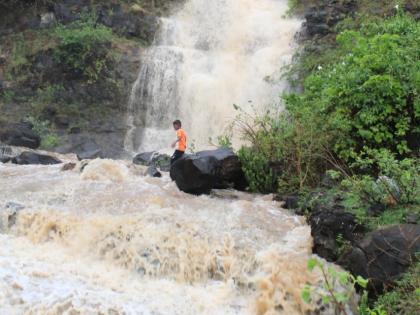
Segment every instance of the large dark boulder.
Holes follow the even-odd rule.
[[[313,238],[313,252],[329,261],[336,261],[339,255],[339,249],[341,245],[339,239],[342,241],[353,242],[358,234],[362,232],[362,227],[358,225],[355,218],[352,214],[339,210],[331,210],[329,211],[320,211],[311,214],[309,221],[311,228],[311,234]]]
[[[31,124],[27,123],[23,123],[1,124],[0,122],[0,142],[4,144],[16,146],[29,147],[27,148],[35,149],[39,147],[41,140],[39,136],[33,131]]]
[[[49,165],[54,164],[58,164],[62,163],[60,160],[54,157],[37,153],[35,152],[25,151],[16,157],[12,158],[12,163],[21,165],[36,164]]]
[[[404,224],[390,227],[372,232],[362,240],[348,253],[341,258],[339,263],[356,275],[360,275],[370,280],[370,293],[374,295],[379,294],[387,287],[392,285],[399,276],[406,271],[409,266],[414,263],[416,259],[415,255],[420,252],[420,225],[408,224]]]
[[[218,149],[216,150],[204,151],[191,155],[186,155],[174,163],[170,170],[170,176],[176,183],[179,189],[185,192],[193,194],[204,194],[208,193],[213,189],[223,189],[232,187],[239,190],[244,190],[247,185],[241,166],[239,159],[230,149]]]

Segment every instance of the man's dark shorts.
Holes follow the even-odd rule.
[[[171,158],[171,165],[177,160],[183,156],[184,154],[184,152],[179,150],[175,150],[175,151]]]

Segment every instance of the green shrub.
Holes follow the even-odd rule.
[[[78,21],[68,25],[61,25],[57,26],[55,33],[59,40],[59,44],[55,51],[55,56],[60,62],[64,62],[71,70],[82,74],[91,82],[97,81],[108,69],[109,64],[113,58],[109,51],[110,46],[113,35],[111,29],[101,24],[97,24],[93,17]]]
[[[312,272],[315,268],[321,272],[323,280],[323,286],[321,287],[306,285],[302,291],[301,295],[303,300],[308,303],[314,300],[316,301],[320,299],[321,303],[324,305],[333,307],[335,314],[344,315],[350,314],[348,305],[352,298],[356,294],[355,287],[357,285],[366,289],[368,281],[360,276],[355,277],[348,272],[344,271],[338,271],[335,267],[329,266],[316,258],[312,258],[308,260],[308,270]]]
[[[418,150],[417,140],[420,136],[420,65],[418,61],[420,56],[420,24],[410,17],[401,14],[390,19],[364,24],[359,32],[353,31],[346,31],[340,34],[337,39],[342,56],[339,61],[325,66],[306,78],[302,95],[290,94],[285,96],[288,110],[293,114],[306,114],[314,117],[319,116],[323,133],[334,134],[331,143],[334,153],[351,166],[358,159],[362,158],[376,150],[386,149],[400,157],[405,157]]]
[[[30,116],[25,119],[33,125],[33,129],[36,134],[41,138],[41,143],[40,148],[43,149],[50,149],[57,146],[59,143],[60,137],[55,134],[52,131],[51,125],[49,121],[43,121],[35,118],[31,116]]]
[[[268,112],[262,115],[253,117],[246,115],[238,116],[236,122],[242,132],[243,136],[251,145],[240,150],[239,154],[245,174],[252,190],[262,192],[291,192],[317,183],[325,170],[329,159],[328,148],[328,134],[320,132],[320,123],[317,118],[306,115],[292,114],[285,112],[273,115]]]

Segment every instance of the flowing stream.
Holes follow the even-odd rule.
[[[61,165],[45,166],[21,166],[0,163],[0,314],[22,314],[197,315],[244,315],[307,314],[317,308],[301,301],[301,290],[307,283],[318,284],[321,275],[307,272],[306,263],[311,254],[312,238],[304,219],[286,211],[269,196],[254,195],[227,190],[217,191],[208,196],[193,196],[180,192],[167,175],[159,179],[144,176],[144,169],[129,162],[97,159],[86,164],[77,161],[74,169],[63,171]],[[170,17],[162,20],[161,30],[153,46],[145,52],[144,60],[132,92],[128,110],[127,123],[130,127],[125,140],[127,152],[165,148],[172,138],[171,120],[181,118],[192,142],[199,147],[207,146],[209,138],[220,134],[235,114],[232,104],[237,104],[248,110],[270,104],[279,109],[278,94],[286,88],[280,77],[282,65],[291,60],[293,37],[300,25],[300,21],[282,18],[287,9],[287,0],[187,0],[184,6]],[[71,155],[59,158],[72,162]]]
[[[317,280],[306,271],[306,263],[311,254],[312,241],[309,228],[302,219],[284,210],[269,196],[254,195],[232,191],[218,191],[209,196],[193,196],[180,192],[167,176],[159,179],[142,176],[144,169],[124,161],[94,160],[82,169],[81,162],[73,170],[62,171],[60,166],[20,166],[0,163],[0,314],[126,314],[169,315],[288,314],[302,314],[311,307],[301,301],[300,294],[305,283]]]
[[[170,123],[175,119],[181,119],[189,137],[189,145],[194,144],[195,149],[209,146],[209,137],[215,143],[218,136],[224,133],[226,128],[237,114],[232,104],[238,105],[246,112],[259,111],[268,105],[276,109],[281,109],[279,102],[281,92],[286,88],[286,83],[281,78],[281,70],[284,65],[290,62],[293,51],[293,39],[301,24],[300,20],[284,18],[288,8],[286,0],[187,0],[184,6],[170,17],[161,20],[161,29],[152,47],[146,51],[138,77],[133,87],[128,107],[127,125],[129,129],[125,141],[125,148],[129,153],[165,149],[174,138]]]

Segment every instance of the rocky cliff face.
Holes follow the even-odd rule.
[[[122,151],[125,128],[125,110],[132,83],[135,81],[141,60],[141,53],[144,47],[151,43],[159,26],[159,16],[166,13],[177,0],[143,1],[141,6],[134,1],[109,1],[75,0],[50,1],[46,0],[24,1],[5,0],[0,3],[0,129],[11,133],[10,126],[19,126],[21,122],[27,122],[42,139],[41,146],[64,153],[75,152],[85,157],[119,157]],[[68,55],[60,54],[60,45],[67,45],[63,51]],[[100,40],[103,35],[111,34],[107,40]],[[81,41],[83,45],[78,45],[77,40]]]

